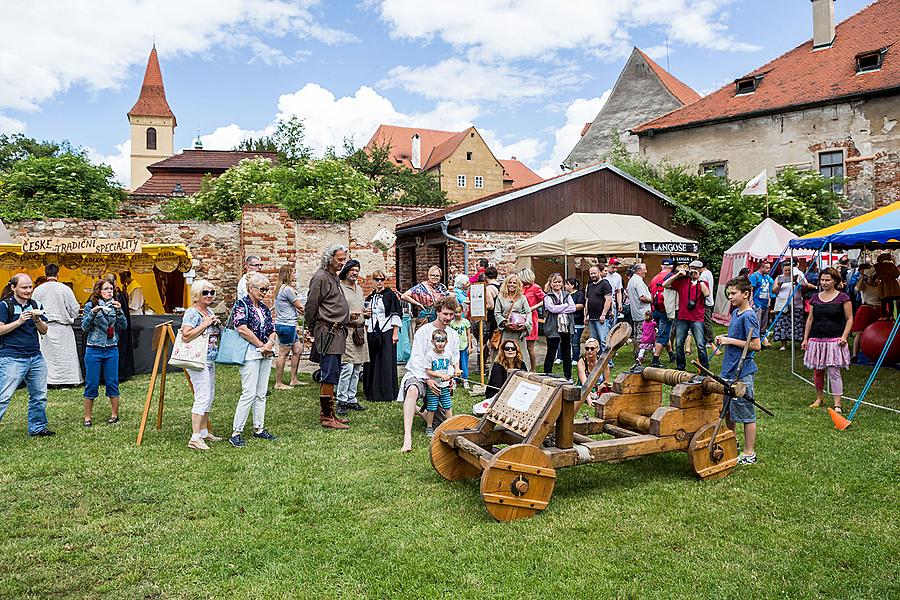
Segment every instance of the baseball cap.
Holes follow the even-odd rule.
[[[690,262],[689,266],[692,268],[701,268],[704,266],[703,265],[702,261],[698,260],[693,260],[695,261]]]
[[[619,259],[615,257],[611,257],[608,263],[608,264],[613,265],[617,265],[621,264]]]
[[[673,266],[674,262],[672,259],[666,258],[667,259],[663,259],[661,263],[664,266]]]

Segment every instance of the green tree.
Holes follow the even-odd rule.
[[[255,138],[246,138],[242,140],[235,146],[233,150],[252,152],[277,152],[279,162],[290,164],[307,161],[312,158],[312,150],[305,142],[305,127],[302,119],[293,114],[288,120],[278,120],[275,131],[272,135]]]
[[[344,146],[344,159],[358,171],[366,175],[373,183],[375,192],[381,204],[436,206],[443,206],[449,203],[446,194],[440,187],[438,180],[428,173],[421,171],[415,171],[395,163],[391,155],[389,144],[381,145],[376,143],[367,149],[358,149],[345,139]]]
[[[29,157],[48,157],[53,156],[62,151],[72,151],[67,141],[59,143],[48,141],[41,141],[18,134],[8,135],[0,133],[0,172],[5,171],[12,167],[14,163]]]
[[[221,222],[239,220],[243,204],[275,204],[281,206],[294,218],[313,217],[335,222],[344,222],[356,219],[378,203],[370,180],[344,161],[332,158],[286,164],[274,164],[266,158],[244,159],[217,178],[206,178],[197,194],[186,198],[174,198],[167,202],[163,209],[165,216],[171,219],[195,219]]]
[[[666,163],[655,164],[646,159],[628,153],[617,132],[613,132],[612,148],[605,158],[618,168],[653,187],[673,199],[677,204],[675,219],[677,223],[693,225],[701,232],[699,238],[701,252],[717,270],[724,252],[765,218],[767,214],[777,222],[799,236],[833,224],[840,217],[839,208],[842,197],[831,190],[833,182],[812,171],[783,170],[768,186],[768,196],[741,196],[746,181],[730,181],[711,174],[700,175],[689,172],[685,166]]]
[[[119,204],[126,195],[116,180],[110,166],[92,164],[83,153],[67,151],[57,155],[40,156],[33,154],[14,162],[5,170],[0,172],[0,218],[7,221],[56,217],[73,217],[89,219],[116,218]],[[49,146],[39,146],[37,152],[49,151]]]

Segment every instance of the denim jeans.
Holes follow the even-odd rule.
[[[41,354],[33,357],[21,358],[4,357],[0,358],[0,421],[3,416],[16,389],[23,380],[26,382],[29,396],[27,420],[28,424],[28,432],[31,436],[47,429],[48,422],[46,413],[47,395],[47,366]]]
[[[571,342],[572,352],[571,350],[572,361],[576,363],[580,357],[580,345],[584,329],[584,325],[574,325],[574,333]]]
[[[357,404],[358,385],[363,368],[363,363],[341,363],[340,378],[336,390],[336,397],[338,402],[342,404]]]
[[[675,322],[676,348],[676,368],[684,371],[686,367],[685,344],[689,330],[694,339],[700,364],[707,368],[709,367],[708,357],[705,344],[704,335],[704,323],[701,321],[690,321],[678,319]]]
[[[241,395],[238,400],[233,421],[233,432],[242,432],[252,409],[253,428],[261,431],[264,427],[266,400],[270,373],[273,361],[272,357],[260,359],[247,360],[239,368],[242,390]]]
[[[608,318],[601,322],[598,320],[589,320],[588,324],[590,335],[590,337],[600,340],[600,353],[604,352],[606,347],[606,341],[609,333],[612,327],[612,320]]]
[[[461,375],[463,379],[468,380],[469,376],[469,349],[464,350],[460,350],[459,365],[461,371]]]
[[[84,397],[92,400],[97,398],[99,394],[99,379],[102,372],[105,383],[107,397],[111,398],[120,397],[118,382],[118,346],[107,347],[87,346],[85,350],[85,380]]]

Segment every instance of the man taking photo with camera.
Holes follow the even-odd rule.
[[[685,347],[688,331],[693,336],[696,346],[700,363],[705,367],[709,367],[708,357],[705,344],[704,329],[705,298],[711,293],[708,287],[700,278],[701,261],[695,260],[687,266],[682,264],[677,267],[675,274],[664,282],[662,286],[675,290],[679,296],[678,310],[675,323],[676,367],[680,370],[685,370],[686,366]]]

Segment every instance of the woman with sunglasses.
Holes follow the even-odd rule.
[[[397,368],[397,348],[402,322],[402,314],[400,301],[396,293],[385,285],[385,273],[380,269],[374,271],[371,277],[375,288],[365,300],[365,306],[371,310],[371,316],[366,322],[369,353],[369,360],[364,367],[364,394],[369,401],[391,401],[396,399],[399,393],[399,382]]]
[[[187,447],[197,450],[208,450],[207,441],[219,441],[223,438],[213,435],[209,430],[209,414],[215,391],[215,359],[218,352],[220,333],[220,321],[210,308],[216,297],[216,290],[210,282],[205,280],[196,280],[191,287],[192,306],[185,311],[182,320],[181,334],[184,342],[189,342],[201,336],[207,336],[207,352],[205,368],[200,370],[190,369],[185,370],[191,382],[194,393],[194,401],[191,411],[192,434]]]
[[[433,306],[437,299],[448,296],[449,292],[441,281],[442,271],[439,266],[433,265],[428,269],[427,278],[411,288],[399,297],[403,301],[409,303],[418,310],[416,321],[417,328],[436,319],[436,312]]]
[[[278,439],[264,427],[266,400],[270,372],[272,367],[276,336],[274,324],[270,310],[263,300],[270,290],[270,281],[259,273],[254,272],[247,276],[248,296],[236,302],[233,309],[233,323],[237,332],[249,343],[246,353],[244,364],[239,367],[242,387],[242,393],[238,400],[233,421],[233,430],[229,442],[234,446],[240,448],[245,446],[242,433],[252,407],[253,419],[253,437],[269,441]]]
[[[99,394],[99,380],[102,371],[105,382],[106,393],[111,403],[111,415],[106,424],[116,424],[119,420],[118,411],[120,398],[118,372],[118,332],[124,330],[126,323],[123,306],[114,299],[114,285],[102,278],[94,285],[92,294],[84,307],[81,328],[85,336],[85,353],[84,357],[85,371],[84,406],[84,427],[92,427],[92,412],[93,404]]]
[[[491,400],[499,391],[505,382],[510,371],[525,369],[525,364],[523,358],[523,354],[519,346],[515,341],[507,340],[502,343],[500,347],[500,353],[492,368],[485,392],[486,400]]]
[[[584,387],[599,359],[600,351],[600,342],[595,338],[589,338],[585,344],[584,349],[584,354],[579,360],[577,364],[578,377],[580,385]],[[598,384],[592,388],[588,397],[588,402],[591,406],[595,406],[599,398],[600,390],[599,392],[600,385],[598,381]],[[602,381],[608,381],[610,375],[608,365],[603,376]],[[580,408],[581,403],[576,404],[576,412]]]

